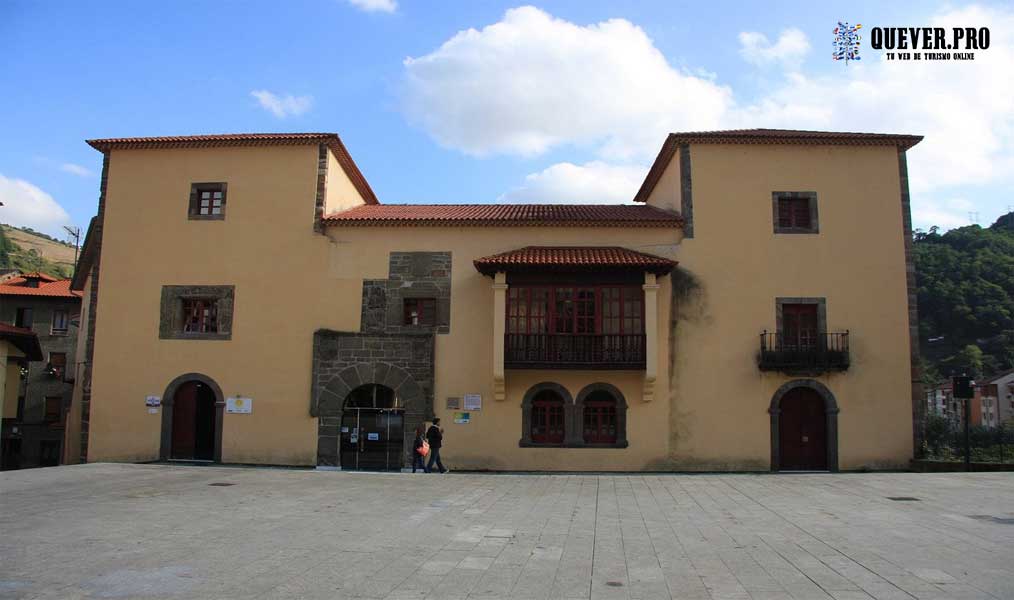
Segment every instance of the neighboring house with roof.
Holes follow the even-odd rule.
[[[981,401],[981,420],[983,425],[995,427],[1005,424],[1009,427],[1014,425],[1014,370],[1010,370],[984,379],[982,386]]]
[[[0,323],[0,381],[0,470],[16,469],[21,467],[22,447],[23,440],[18,429],[22,407],[19,396],[23,371],[27,370],[29,364],[34,361],[42,361],[43,354],[36,334],[32,330]]]
[[[445,427],[444,460],[457,468],[503,470],[822,470],[904,467],[911,460],[925,405],[919,382],[906,151],[921,139],[917,136],[768,130],[670,134],[631,205],[381,205],[336,133],[216,135],[90,140],[104,156],[99,202],[71,288],[82,292],[81,371],[67,430],[77,426],[81,460],[150,461],[155,459],[297,465],[351,469],[396,469],[408,465],[413,429],[436,415]]]
[[[74,376],[80,295],[70,289],[71,279],[60,280],[39,272],[29,272],[7,280],[0,284],[0,322],[35,332],[43,355],[40,361],[29,364],[21,380],[17,400],[16,418],[4,420],[2,434],[5,439],[20,439],[20,467],[50,466],[63,462],[65,417],[71,400]]]

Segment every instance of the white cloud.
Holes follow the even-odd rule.
[[[381,12],[392,13],[396,12],[398,5],[396,0],[348,0],[350,4],[361,10],[368,12]]]
[[[48,194],[29,182],[0,175],[0,201],[3,205],[0,209],[0,221],[17,226],[28,226],[36,230],[59,236],[63,234],[61,226],[72,222],[69,214]]]
[[[791,68],[797,68],[811,47],[807,37],[800,29],[790,28],[781,32],[777,41],[773,45],[764,34],[757,32],[743,32],[739,33],[740,54],[747,61],[758,66],[764,66],[776,64]]]
[[[668,130],[715,128],[731,107],[731,90],[706,78],[672,68],[642,29],[623,19],[613,19],[584,27],[556,18],[539,9],[529,6],[508,10],[501,21],[478,30],[461,31],[428,55],[405,59],[404,110],[409,118],[443,145],[475,155],[503,153],[533,156],[564,144],[593,145],[601,156],[616,159],[644,158],[654,153]]]
[[[502,195],[498,201],[513,203],[562,203],[575,204],[614,203],[631,202],[647,171],[647,165],[612,165],[599,161],[593,161],[580,165],[567,162],[555,164],[539,172],[530,174],[525,179],[522,185]]]
[[[933,226],[937,226],[943,229],[947,229],[966,226],[971,224],[970,213],[974,213],[974,205],[966,199],[958,197],[939,201],[931,199],[923,199],[917,203],[913,203],[912,211],[913,227],[926,230]]]
[[[280,96],[266,90],[256,90],[251,92],[251,96],[257,99],[261,107],[267,110],[279,118],[285,118],[291,116],[298,116],[308,111],[312,105],[313,100],[312,96],[294,96],[290,94]]]
[[[60,170],[81,177],[93,177],[93,172],[85,167],[74,163],[64,163],[60,166]]]

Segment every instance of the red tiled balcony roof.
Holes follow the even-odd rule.
[[[241,146],[261,146],[326,144],[335,156],[338,162],[367,204],[377,204],[379,201],[338,135],[334,133],[314,132],[310,133],[250,133],[179,136],[163,136],[97,139],[85,140],[89,145],[102,152],[113,150],[236,147]]]
[[[655,207],[639,205],[515,204],[438,204],[394,205],[389,204],[360,206],[325,216],[324,224],[335,226],[554,226],[601,227],[678,227],[683,223],[679,215]]]
[[[900,150],[907,150],[921,141],[924,137],[915,135],[850,132],[838,132],[759,128],[755,129],[725,130],[670,133],[667,138],[634,199],[638,202],[645,202],[652,191],[680,145],[685,144],[775,144],[798,145],[837,145],[870,146],[878,145],[895,146]]]
[[[659,275],[668,274],[678,263],[669,259],[620,247],[551,247],[529,246],[526,247],[478,259],[473,262],[477,270],[485,275],[491,276],[497,272],[538,271],[591,271],[604,269],[649,272]]]

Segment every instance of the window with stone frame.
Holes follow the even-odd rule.
[[[432,298],[403,298],[403,325],[412,326],[434,326],[436,323],[436,299]]]
[[[597,391],[590,394],[584,399],[583,418],[583,434],[584,442],[590,444],[615,444],[617,440],[618,423],[617,414],[617,403],[615,398],[606,391]]]
[[[160,339],[212,340],[231,340],[234,294],[234,285],[173,285],[162,287],[159,335]]]
[[[772,192],[774,228],[774,233],[819,233],[816,192]]]
[[[531,442],[539,444],[563,444],[565,437],[565,416],[564,399],[554,392],[549,390],[544,390],[533,399],[531,407]]]
[[[224,219],[226,206],[227,184],[222,182],[214,183],[192,183],[191,188],[189,206],[189,218],[196,220],[207,220]]]

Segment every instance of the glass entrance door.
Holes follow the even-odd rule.
[[[385,409],[369,408],[346,408],[343,414],[340,429],[340,461],[342,470],[359,470],[400,471],[402,467],[404,431],[404,414],[402,409],[396,408]]]

